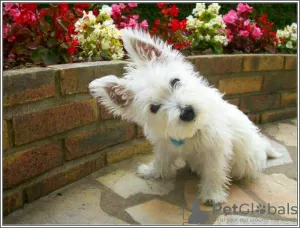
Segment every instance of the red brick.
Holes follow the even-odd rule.
[[[198,71],[202,74],[220,74],[224,73],[241,72],[242,68],[242,63],[243,57],[238,55],[209,55],[205,56],[196,56],[188,57],[187,59],[193,63]]]
[[[233,99],[226,99],[229,103],[235,105],[235,106],[239,107],[240,100],[238,99],[240,98],[235,98]]]
[[[17,191],[14,191],[16,192],[9,194],[5,194],[4,192],[3,201],[3,214],[4,216],[7,215],[13,211],[17,209],[22,207],[23,205],[23,194],[21,190]]]
[[[144,137],[143,130],[143,128],[138,126],[137,127],[137,131],[136,129],[137,135],[136,136],[137,138],[141,138]]]
[[[13,119],[13,127],[15,135],[15,143],[18,145],[24,144],[30,142],[49,136],[72,129],[73,128],[87,124],[97,120],[97,105],[96,100],[86,100],[84,101],[80,101],[58,106],[53,108],[17,117]]]
[[[264,112],[261,116],[261,122],[262,124],[270,122],[276,121],[293,118],[297,116],[297,108],[289,108],[287,109],[277,110]]]
[[[258,124],[260,123],[260,115],[258,114],[247,114],[248,117],[253,123]]]
[[[49,170],[62,164],[62,151],[60,150],[60,146],[56,143],[50,143],[43,146],[20,152],[16,154],[5,157],[3,161],[3,176],[4,180],[3,182],[4,188],[9,188],[20,183],[45,172]]]
[[[112,113],[109,112],[108,109],[104,107],[104,106],[100,104],[99,107],[100,105],[100,112],[101,120],[115,119],[113,118],[115,118]]]
[[[78,180],[104,167],[105,163],[105,159],[104,155],[101,155],[84,162],[78,163],[64,169],[48,177],[46,177],[42,180],[30,186],[26,187],[25,191],[26,197],[27,195],[28,202],[32,202],[37,199],[50,193],[65,186]]]
[[[275,70],[279,70],[283,69],[284,61],[284,56],[276,55],[246,55],[244,56],[244,60],[243,67],[244,71],[260,71]]]
[[[292,55],[288,56],[285,56],[285,69],[293,70],[297,69],[297,55]]]
[[[3,134],[2,138],[3,142],[3,149],[7,149],[9,146],[8,134],[8,130],[7,121],[5,120],[3,120],[3,126],[2,130]]]
[[[296,92],[292,93],[288,92],[285,92],[281,94],[281,107],[293,107],[297,106],[297,94]]]
[[[260,76],[252,76],[248,77],[240,77],[221,79],[219,82],[219,90],[227,95],[236,94],[246,93],[253,92],[257,92],[261,90],[262,84],[262,77]]]
[[[77,63],[70,64],[52,65],[51,67],[60,71],[60,87],[62,95],[70,94],[88,92],[88,85],[92,80],[108,75],[112,75],[121,76],[123,71],[124,62],[118,61],[99,61],[101,62]]]
[[[37,68],[22,69],[20,70],[4,71],[3,76],[3,102],[4,106],[10,106],[18,104],[22,104],[27,102],[40,100],[46,98],[55,96],[55,71],[50,69],[42,68],[37,67]]]
[[[270,72],[266,75],[264,76],[263,91],[270,92],[276,92],[280,90],[295,89],[297,88],[297,72],[295,71],[282,71],[278,72]]]
[[[113,121],[115,122],[104,123],[98,129],[91,132],[81,133],[77,135],[72,136],[66,139],[65,140],[66,155],[66,159],[69,160],[88,154],[98,151],[110,146],[129,140],[133,138],[135,133],[134,125],[122,122],[117,122]]]
[[[241,104],[240,106],[241,110],[245,111],[246,112],[253,112],[266,110],[270,109],[279,108],[280,96],[278,95],[253,95],[255,96],[250,96],[242,97],[241,100]]]
[[[137,140],[129,143],[125,145],[120,146],[109,151],[106,156],[107,160],[107,164],[111,164],[116,163],[121,161],[132,157],[138,154],[145,153],[150,151],[152,147],[149,141],[141,139],[142,140]]]

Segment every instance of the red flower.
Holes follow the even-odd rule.
[[[174,17],[177,17],[178,15],[178,7],[174,4],[173,4],[170,9],[170,15]]]
[[[70,55],[74,54],[77,50],[77,48],[73,46],[70,46],[67,51],[69,55]]]
[[[67,12],[68,8],[68,3],[59,3],[59,7],[60,11],[62,14]]]
[[[181,29],[181,25],[179,21],[180,20],[174,19],[173,19],[170,24],[171,24],[172,31],[174,32]]]
[[[35,11],[37,8],[37,4],[31,4],[25,3],[27,4],[22,4],[22,8],[27,10],[30,11]]]
[[[165,9],[162,9],[161,13],[165,16],[168,16],[169,10],[168,8],[163,8]]]
[[[75,5],[74,3],[74,8],[88,9],[89,8],[89,4],[81,3],[76,3]]]
[[[74,25],[70,25],[69,27],[68,25],[68,30],[69,34],[74,34],[75,28],[75,26]]]
[[[168,5],[168,3],[157,3],[157,7],[161,9]]]
[[[160,20],[159,19],[155,19],[154,24],[155,25],[159,25],[160,24]]]
[[[46,16],[47,11],[44,9],[42,9],[38,12],[40,13],[40,17],[43,18]]]
[[[71,45],[74,46],[78,46],[79,45],[79,41],[77,40],[72,40],[72,41]]]

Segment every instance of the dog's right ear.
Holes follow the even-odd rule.
[[[133,100],[134,97],[132,92],[128,89],[127,85],[127,81],[125,79],[121,79],[113,75],[109,75],[98,79],[96,79],[89,84],[89,89],[92,96],[99,99],[99,102],[105,106],[109,111],[116,115],[122,116],[124,109],[128,108]]]
[[[151,62],[158,61],[162,60],[170,54],[171,54],[171,48],[158,38],[152,38],[149,33],[144,32],[144,31],[136,29],[124,29],[123,31],[122,38],[125,48],[133,61],[138,64],[143,64]]]

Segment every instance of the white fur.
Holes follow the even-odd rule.
[[[225,202],[228,194],[228,189],[231,179],[255,179],[261,170],[265,168],[267,156],[275,158],[281,156],[272,149],[270,143],[259,133],[259,129],[235,106],[223,100],[222,95],[218,90],[209,86],[206,80],[195,71],[192,64],[186,61],[182,55],[157,38],[152,39],[150,35],[138,30],[125,30],[123,37],[124,44],[132,60],[126,68],[126,73],[122,79],[112,76],[102,77],[91,82],[89,87],[92,95],[98,98],[111,112],[123,118],[136,123],[143,127],[146,138],[154,145],[155,159],[149,164],[138,167],[137,174],[142,177],[167,179],[176,176],[176,169],[175,160],[179,157],[186,160],[191,169],[197,173],[201,178],[199,186],[199,197],[202,202],[209,203],[218,203]],[[119,86],[123,88],[115,93],[124,94],[123,99],[128,99],[123,106],[113,101],[105,89],[112,86]],[[193,106],[197,118],[190,122],[181,121],[179,117],[181,108],[188,105]],[[182,139],[186,142],[180,147],[174,146],[170,141],[170,137],[178,140]],[[150,112],[150,104],[162,104],[156,115]],[[175,78],[181,79],[179,86],[171,87],[170,81]]]

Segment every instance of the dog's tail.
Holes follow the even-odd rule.
[[[280,154],[282,153],[277,152],[274,148],[270,146],[271,147],[268,147],[266,151],[267,157],[273,159],[278,158],[284,155]]]

